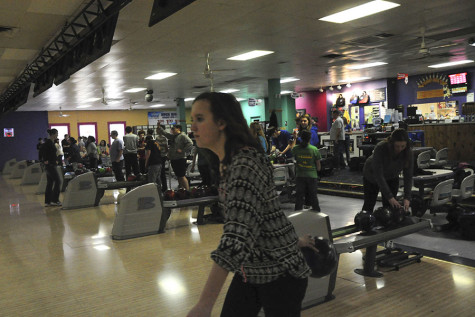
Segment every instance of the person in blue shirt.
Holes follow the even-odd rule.
[[[280,154],[286,156],[284,157],[291,158],[292,156],[291,150],[293,143],[293,139],[292,134],[285,130],[281,130],[280,128],[271,127],[270,129],[269,127],[269,134],[272,138],[272,141],[273,151],[275,147],[275,149],[279,150]]]

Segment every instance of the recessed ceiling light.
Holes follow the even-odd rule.
[[[150,108],[156,108],[166,106],[165,104],[157,104],[150,106]]]
[[[184,100],[185,102],[190,101],[192,101],[196,98],[185,98]]]
[[[347,66],[347,68],[354,70],[357,69],[361,69],[374,67],[388,64],[384,62],[373,62],[371,63],[359,64]]]
[[[123,92],[128,93],[133,93],[147,90],[147,88],[133,88],[129,89]]]
[[[371,15],[394,8],[400,6],[400,4],[395,3],[387,1],[375,0],[362,5],[357,6],[334,14],[321,18],[319,20],[328,22],[339,23],[343,23],[354,20]]]
[[[446,63],[436,64],[428,66],[428,67],[433,68],[440,68],[463,64],[472,63],[475,61],[473,60],[463,60],[459,61],[449,62]]]
[[[226,89],[228,90],[219,91],[222,93],[231,93],[239,91],[239,89]]]
[[[280,94],[282,95],[286,94],[290,94],[294,91],[285,90],[283,91],[281,91]]]
[[[75,107],[78,109],[87,108],[91,107],[93,105],[83,105]]]
[[[243,61],[256,58],[259,57],[274,53],[273,51],[254,50],[243,54],[238,55],[228,58],[228,60],[238,60]]]
[[[145,79],[152,80],[161,80],[178,74],[176,73],[161,72],[156,74],[155,74],[145,78]]]
[[[280,83],[284,83],[296,81],[300,80],[300,79],[292,77],[288,77],[286,78],[282,78],[280,81]]]

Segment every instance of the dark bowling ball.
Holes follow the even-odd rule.
[[[218,194],[218,188],[215,186],[211,186],[211,195],[213,196],[217,196]]]
[[[134,181],[138,178],[134,175],[130,175],[127,177],[127,181]]]
[[[371,231],[376,222],[375,218],[372,214],[368,212],[363,210],[355,215],[354,222],[358,230],[367,231]]]
[[[284,156],[280,156],[275,159],[275,163],[280,164],[285,164],[286,162],[286,158]]]
[[[198,198],[197,195],[198,188],[196,187],[191,187],[190,190],[190,194],[192,198]]]
[[[337,254],[335,249],[332,243],[327,239],[320,237],[315,237],[315,246],[319,252],[315,252],[315,251],[309,248],[303,248],[301,249],[305,259],[312,272],[311,276],[316,278],[320,278],[328,275],[335,271],[338,262],[337,258]]]
[[[164,196],[164,200],[171,201],[171,200],[175,200],[175,191],[170,189],[170,190],[165,191]]]
[[[385,207],[380,207],[375,210],[373,214],[376,219],[376,223],[384,227],[390,227],[393,222],[393,218],[391,210]]]
[[[205,190],[204,186],[199,186],[197,189],[196,194],[196,198],[205,197],[206,195],[206,188]]]
[[[401,206],[400,208],[391,208],[392,214],[392,219],[395,224],[399,224],[403,222],[405,218],[406,214],[404,207]]]
[[[175,194],[176,200],[182,200],[190,198],[190,194],[186,189],[182,188],[181,188],[177,190]]]

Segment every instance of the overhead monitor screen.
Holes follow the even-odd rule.
[[[467,72],[463,72],[465,73],[461,73],[448,75],[450,79],[450,85],[454,85],[465,84],[467,83]]]

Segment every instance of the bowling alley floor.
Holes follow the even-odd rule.
[[[35,195],[36,185],[20,186],[20,181],[0,177],[0,290],[0,316],[184,316],[197,301],[212,263],[208,256],[218,243],[222,228],[221,224],[194,225],[198,208],[185,208],[173,211],[164,234],[160,234],[120,241],[112,240],[110,235],[117,208],[117,197],[123,191],[106,191],[105,200],[111,203],[94,207],[71,210],[43,206],[43,195]],[[424,256],[421,263],[412,264],[398,271],[384,270],[382,279],[359,276],[353,270],[363,265],[361,251],[341,255],[334,292],[335,299],[303,311],[301,316],[398,316],[402,315],[421,316],[472,316],[475,309],[473,294],[475,290],[475,268]],[[329,215],[332,228],[352,224],[354,213],[361,208],[361,199],[319,195],[321,210]],[[211,315],[218,316],[231,278],[230,274]],[[442,239],[433,237],[433,244],[449,245]],[[284,209],[291,210],[292,204],[283,204]]]

